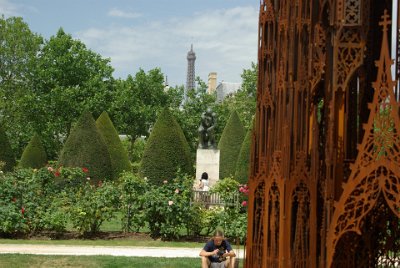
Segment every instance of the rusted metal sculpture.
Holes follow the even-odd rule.
[[[399,22],[391,25],[391,18],[396,5],[387,0],[262,0],[260,5],[258,61],[259,65],[256,124],[253,136],[251,165],[248,230],[245,267],[399,267],[400,261],[400,127],[397,79],[400,75],[400,44]],[[393,38],[391,34],[392,27],[396,28],[397,36]],[[393,57],[398,60],[394,65]]]

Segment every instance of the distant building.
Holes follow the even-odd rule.
[[[224,98],[237,92],[241,87],[241,83],[233,83],[221,81],[219,84],[216,88],[217,96],[217,102],[221,102]]]
[[[184,92],[184,102],[188,101],[187,100],[187,91],[195,88],[195,64],[196,56],[194,51],[193,50],[193,45],[191,45],[191,50],[188,52],[187,57],[187,63],[188,61],[187,70],[187,75],[186,86]]]
[[[208,91],[207,89],[208,94],[211,94],[215,92],[217,85],[217,73],[215,72],[210,72],[208,76]]]

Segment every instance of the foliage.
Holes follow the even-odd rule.
[[[216,211],[212,219],[212,223],[214,226],[218,226],[224,229],[226,236],[232,239],[239,239],[242,244],[245,240],[247,229],[247,208],[246,210],[248,193],[249,191],[247,185],[242,185],[232,178],[226,178],[226,179],[218,181],[216,185],[211,189],[211,192],[216,193],[223,199],[225,203],[232,204],[238,204],[233,206],[227,206],[222,210]]]
[[[128,156],[127,152],[123,146],[116,130],[110,118],[109,117],[107,112],[103,112],[96,121],[96,126],[103,138],[107,147],[110,157],[113,174],[114,179],[118,178],[119,174],[125,171],[130,171],[131,167]]]
[[[133,77],[129,75],[126,80],[116,80],[116,93],[114,99],[113,106],[110,112],[111,116],[118,127],[119,132],[129,135],[133,141],[142,136],[148,137],[151,128],[156,120],[158,112],[167,106],[168,100],[167,94],[164,91],[164,76],[159,68],[151,69],[148,73],[141,69]]]
[[[4,162],[4,166],[2,170],[5,171],[12,171],[16,164],[14,154],[12,149],[8,138],[3,127],[3,126],[0,125],[0,161]]]
[[[23,152],[21,159],[19,163],[19,167],[24,168],[39,168],[44,167],[47,163],[47,155],[39,135],[35,134],[32,138]]]
[[[246,135],[241,146],[236,165],[235,174],[234,178],[239,182],[244,184],[248,182],[250,167],[250,151],[251,145],[252,129],[248,130]]]
[[[164,240],[177,239],[181,236],[180,230],[183,228],[189,229],[193,222],[197,220],[196,215],[197,215],[190,204],[192,194],[193,178],[182,174],[178,173],[177,178],[170,180],[164,180],[163,184],[158,187],[151,188],[145,195],[145,218],[149,225],[151,235],[154,239],[160,237]],[[189,234],[192,230],[187,230]]]
[[[22,153],[22,149],[26,144],[26,140],[32,137],[32,134],[26,134],[28,128],[26,125],[20,103],[20,99],[26,95],[27,91],[31,89],[33,77],[32,70],[34,68],[37,54],[43,41],[39,35],[32,33],[27,24],[19,17],[10,17],[5,20],[4,15],[0,17],[0,35],[1,39],[0,46],[0,105],[0,112],[2,124],[13,139],[11,140],[13,148],[21,147],[21,149],[16,151],[18,156]]]
[[[199,85],[196,89],[188,90],[187,95],[187,101],[184,103],[180,102],[178,106],[174,107],[172,111],[177,119],[178,123],[182,126],[185,136],[189,142],[192,154],[194,155],[196,151],[198,144],[198,130],[201,120],[201,114],[209,107],[213,109],[216,104],[215,102],[216,98],[215,94],[211,94],[211,95],[207,93],[207,87],[203,81],[197,76],[197,81]],[[216,130],[216,138],[218,138],[222,128],[220,124],[224,122],[217,121]]]
[[[220,178],[222,179],[234,175],[238,156],[240,149],[242,143],[245,135],[245,131],[236,111],[233,111],[225,127],[220,140],[218,144],[218,149],[220,149]]]
[[[148,178],[150,183],[161,185],[164,180],[169,180],[175,177],[178,169],[185,173],[192,174],[193,170],[193,166],[188,144],[182,130],[169,110],[166,107],[160,115],[156,122],[146,145],[139,172],[144,177]]]
[[[91,110],[96,117],[104,110],[111,106],[110,101],[114,91],[112,74],[113,70],[109,64],[109,59],[102,59],[101,56],[87,49],[85,45],[60,29],[55,36],[50,37],[39,50],[35,50],[34,64],[30,64],[27,77],[29,81],[23,93],[15,97],[14,109],[5,114],[14,120],[7,120],[8,125],[12,124],[11,134],[16,138],[12,141],[20,155],[26,140],[33,136],[35,132],[40,133],[50,159],[55,159],[61,147],[65,137],[69,134],[72,124],[84,110]]]
[[[144,138],[140,137],[141,138],[137,138],[133,143],[131,147],[131,154],[132,168],[134,173],[138,173],[141,159],[142,159],[146,144],[146,140]]]
[[[122,222],[122,228],[125,232],[134,231],[138,232],[140,228],[145,225],[144,213],[143,209],[145,200],[144,201],[145,194],[149,188],[147,183],[147,179],[142,178],[129,172],[124,172],[126,173],[121,174],[118,185],[120,194],[120,207],[122,211],[123,215]]]
[[[256,94],[257,86],[258,68],[256,64],[252,63],[252,67],[249,69],[244,69],[242,75],[242,84],[240,89],[234,94],[226,98],[216,107],[216,111],[220,116],[219,120],[226,122],[226,118],[235,110],[238,114],[242,121],[244,126],[247,130],[251,128],[252,122],[255,115],[256,107]]]
[[[46,168],[40,169],[19,169],[12,173],[1,174],[0,179],[0,232],[7,235],[21,234],[46,230],[61,232],[65,230],[66,222],[66,217],[61,206],[58,206],[54,185],[54,173]]]
[[[104,140],[97,129],[95,122],[92,116],[89,112],[84,112],[72,130],[70,136],[68,137],[60,155],[58,164],[67,167],[84,167],[89,170],[88,175],[95,180],[99,180],[110,179],[112,176],[111,162],[108,150]]]
[[[81,184],[74,192],[69,194],[69,204],[67,212],[70,217],[74,228],[75,228],[82,234],[86,236],[92,235],[99,231],[103,222],[112,219],[118,207],[118,192],[117,187],[113,184],[115,183],[106,181],[104,182],[99,181],[96,186],[88,181],[86,182]]]

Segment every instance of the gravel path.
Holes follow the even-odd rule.
[[[115,246],[112,247],[108,246],[78,246],[56,245],[43,245],[21,244],[0,244],[0,254],[10,254],[14,253],[25,254],[48,255],[100,255],[123,256],[137,256],[168,257],[166,258],[181,257],[198,258],[201,248],[178,248],[156,247],[137,247]]]

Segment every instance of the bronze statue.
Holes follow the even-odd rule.
[[[207,108],[207,110],[202,114],[201,119],[201,123],[198,129],[199,133],[199,148],[202,149],[216,149],[216,145],[214,132],[216,125],[216,115],[212,110],[211,108]]]

